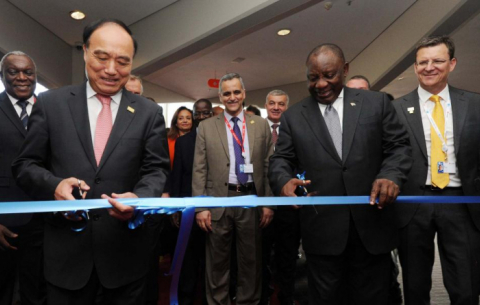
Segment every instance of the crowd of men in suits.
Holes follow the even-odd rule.
[[[266,97],[267,119],[243,111],[246,90],[242,77],[236,73],[225,74],[220,81],[218,96],[225,108],[224,113],[213,117],[211,101],[199,99],[193,107],[194,129],[176,142],[175,157],[168,190],[173,197],[201,196],[232,197],[248,195],[267,196],[369,196],[369,204],[242,208],[227,207],[198,209],[180,280],[180,304],[192,304],[199,270],[204,270],[206,304],[230,304],[231,260],[236,257],[236,304],[268,304],[268,273],[261,267],[269,265],[269,254],[274,246],[279,272],[280,304],[293,304],[295,261],[301,237],[308,264],[309,304],[388,304],[388,293],[391,281],[391,251],[398,247],[403,273],[405,304],[429,304],[435,239],[437,235],[445,286],[453,305],[478,305],[480,289],[480,204],[395,204],[397,195],[460,196],[479,196],[480,189],[480,95],[448,86],[448,76],[456,66],[455,48],[449,36],[435,36],[422,39],[416,47],[415,73],[419,81],[419,88],[392,102],[385,93],[350,88],[343,85],[350,69],[341,49],[333,44],[320,44],[308,54],[306,62],[309,96],[289,108],[289,96],[281,90],[271,91]],[[33,59],[21,51],[7,53],[0,62],[0,75],[6,90],[0,94],[0,201],[57,200],[107,199],[111,209],[27,215],[9,215],[0,217],[0,304],[11,304],[15,274],[18,268],[22,304],[147,304],[150,264],[157,238],[160,220],[151,216],[137,229],[129,229],[126,223],[137,215],[135,209],[120,202],[119,198],[162,197],[170,171],[163,109],[141,96],[142,88],[136,84],[136,94],[126,90],[137,46],[130,30],[122,21],[103,19],[86,26],[83,37],[87,81],[81,85],[63,87],[34,96],[36,69]]]

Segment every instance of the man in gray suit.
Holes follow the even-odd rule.
[[[36,67],[34,61],[26,54],[20,51],[13,51],[5,55],[0,62],[0,77],[5,87],[5,91],[0,94],[0,142],[2,146],[0,150],[0,207],[2,201],[29,201],[32,199],[16,185],[11,172],[11,164],[16,157],[27,133],[26,127],[35,99],[34,92],[36,85]],[[20,295],[22,304],[46,304],[46,287],[43,274],[43,215],[39,214],[9,214],[0,216],[0,304],[12,304],[16,271],[19,275]]]
[[[259,117],[245,114],[242,107],[246,94],[242,79],[237,73],[231,73],[222,77],[219,86],[219,97],[225,107],[224,113],[200,123],[195,148],[192,189],[193,196],[204,195],[218,197],[227,197],[249,195],[267,196],[271,194],[267,178],[269,156],[273,153],[270,128],[266,120]],[[209,304],[230,304],[229,289],[229,278],[230,254],[233,232],[235,231],[238,260],[238,284],[236,304],[256,304],[260,301],[261,285],[261,243],[260,236],[261,228],[268,226],[274,216],[271,208],[247,209],[241,207],[233,208],[226,208],[200,209],[196,215],[197,224],[208,233],[206,239],[206,281],[207,299]]]
[[[419,88],[393,102],[400,119],[410,134],[414,160],[413,166],[403,190],[403,195],[452,196],[480,196],[480,95],[455,88],[448,85],[448,76],[455,68],[457,60],[454,56],[455,47],[452,40],[446,36],[434,36],[421,39],[416,48],[415,72],[419,81]],[[478,292],[480,227],[480,205],[452,204],[397,204],[397,214],[401,230],[399,252],[403,273],[405,304],[430,304],[431,275],[434,262],[434,240],[436,233],[438,244],[444,282],[452,304],[479,304]]]
[[[148,100],[123,89],[130,75],[133,59],[137,45],[130,30],[123,22],[112,19],[101,19],[87,26],[84,31],[84,57],[89,81],[80,85],[65,87],[40,94],[29,121],[29,132],[18,157],[13,164],[13,171],[19,185],[24,191],[36,200],[58,200],[58,205],[62,207],[62,200],[105,198],[113,208],[92,210],[87,223],[78,224],[79,216],[72,213],[51,213],[46,217],[45,234],[45,272],[49,304],[143,304],[145,297],[146,275],[150,265],[152,235],[155,233],[149,218],[142,226],[132,230],[128,228],[127,221],[134,217],[134,209],[119,202],[117,198],[160,197],[163,191],[169,166],[168,155],[164,145],[166,138],[162,108]],[[96,302],[98,291],[102,291],[103,300]]]

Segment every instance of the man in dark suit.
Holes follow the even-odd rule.
[[[265,120],[258,116],[245,114],[242,107],[246,94],[242,79],[237,73],[231,73],[222,77],[219,86],[219,98],[225,106],[225,113],[203,121],[199,126],[195,148],[192,189],[193,196],[204,195],[218,197],[250,195],[267,196],[271,194],[267,178],[269,156],[273,153],[270,128]],[[261,229],[269,225],[273,217],[273,210],[267,207],[247,209],[240,207],[228,207],[224,208],[199,209],[195,219],[201,229],[207,232],[206,241],[206,285],[208,304],[230,305],[229,291],[231,247],[232,242],[236,242],[238,267],[238,284],[236,304],[259,304],[261,291]],[[235,231],[235,240],[233,240],[233,231]]]
[[[309,299],[312,304],[387,304],[390,272],[390,251],[397,246],[397,229],[394,224],[394,211],[390,205],[396,198],[412,163],[408,134],[400,122],[386,94],[343,87],[348,68],[342,50],[334,44],[325,44],[317,47],[306,58],[308,85],[311,96],[291,107],[282,115],[279,138],[270,162],[269,179],[275,195],[294,196],[297,186],[308,185],[308,190],[322,196],[343,196],[370,195],[370,205],[318,206],[305,206],[301,208],[302,243],[307,257],[309,277]],[[293,178],[295,169],[306,170],[306,181]]]
[[[58,205],[62,206],[61,200],[100,198],[108,199],[113,208],[90,211],[88,221],[73,213],[51,213],[46,220],[45,233],[45,267],[49,304],[93,304],[100,290],[102,298],[98,304],[143,304],[145,296],[146,275],[151,254],[152,229],[148,221],[134,230],[129,229],[127,223],[134,215],[134,209],[119,202],[116,198],[161,197],[169,165],[167,152],[163,144],[166,138],[162,109],[148,100],[123,89],[129,77],[136,48],[136,43],[128,27],[120,21],[111,19],[102,19],[87,26],[84,31],[84,56],[88,81],[82,85],[63,87],[40,95],[33,109],[29,122],[29,133],[17,159],[13,162],[13,171],[19,185],[26,193],[38,200],[59,200]]]
[[[171,182],[170,197],[192,197],[192,176],[195,146],[198,125],[202,121],[213,116],[212,109],[212,103],[207,99],[200,99],[195,102],[193,106],[193,111],[194,127],[190,132],[183,136],[178,138],[175,144],[175,157],[172,171],[170,176]],[[200,275],[202,293],[202,300],[203,304],[207,304],[205,296],[205,277],[204,273],[205,263],[205,234],[194,222],[189,240],[188,245],[183,261],[179,285],[178,296],[180,305],[194,304],[197,284]],[[180,224],[180,218],[179,213],[174,213],[173,218],[174,223],[178,228]]]
[[[27,201],[32,200],[16,184],[12,176],[11,164],[16,157],[26,135],[26,125],[35,100],[34,92],[36,85],[36,67],[32,59],[26,54],[20,51],[6,53],[0,63],[0,77],[5,88],[4,92],[0,93],[0,140],[2,144],[0,150],[0,201]],[[46,304],[46,288],[43,273],[43,216],[39,214],[16,214],[14,215],[0,215],[0,304],[12,304],[15,280],[15,275],[18,268],[21,304]]]
[[[434,36],[421,39],[416,48],[415,72],[419,81],[419,88],[393,102],[400,119],[407,129],[411,139],[414,161],[408,180],[403,189],[404,195],[453,196],[480,196],[480,95],[457,89],[448,85],[448,75],[456,67],[455,48],[452,40],[446,36]],[[480,205],[450,204],[397,204],[396,208],[399,221],[401,241],[399,251],[403,274],[405,300],[406,304],[430,304],[431,275],[434,262],[434,241],[436,233],[445,287],[449,294],[451,304],[478,304],[480,240]]]

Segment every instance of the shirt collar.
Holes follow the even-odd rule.
[[[422,104],[423,104],[428,101],[433,94],[429,92],[423,88],[419,85],[418,90],[419,99]],[[441,100],[446,101],[450,101],[449,88],[448,83],[445,88],[438,94],[437,95],[441,97]]]
[[[230,122],[232,118],[232,116],[225,111],[224,112],[225,118],[226,118],[228,122]],[[241,111],[239,115],[236,116],[239,118],[240,122],[243,122],[244,116],[244,111]]]
[[[13,97],[5,91],[7,95],[14,106],[18,101],[20,100]],[[29,99],[26,100],[27,102],[33,106],[35,99],[33,94]]]
[[[274,124],[280,125],[280,121],[277,123],[272,122],[270,119],[269,120],[267,116],[267,120],[268,122],[270,127],[272,127],[273,123]]]
[[[87,99],[93,98],[97,94],[91,86],[89,81],[87,81],[86,90]],[[116,95],[111,96],[112,102],[113,102],[118,105],[119,105],[121,100],[122,94],[122,90],[121,90],[115,94]]]

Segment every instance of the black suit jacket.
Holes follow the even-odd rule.
[[[87,199],[100,198],[101,194],[132,192],[141,197],[161,197],[169,165],[168,154],[163,144],[166,137],[162,109],[147,99],[124,90],[115,121],[99,166],[96,165],[91,136],[86,98],[86,84],[78,86],[70,86],[48,91],[39,96],[29,120],[29,133],[18,157],[12,166],[18,183],[28,194],[38,200],[52,200],[56,188],[62,179],[76,177],[85,181],[91,188],[87,195]],[[48,216],[45,228],[45,276],[48,281],[57,286],[68,289],[78,289],[86,285],[94,266],[102,284],[108,288],[116,288],[125,285],[145,276],[149,265],[152,229],[148,223],[134,230],[128,229],[127,223],[109,216],[107,210],[93,210],[87,226],[82,232],[71,231],[72,223],[58,214]]]
[[[23,191],[18,187],[12,175],[11,164],[16,157],[24,140],[26,135],[26,131],[6,92],[0,93],[0,202],[19,201],[27,201],[32,199]],[[26,224],[31,218],[33,214],[0,214],[0,224],[7,226],[17,226]]]
[[[449,86],[453,118],[455,156],[464,194],[468,196],[480,196],[480,95],[454,88]],[[418,90],[415,90],[393,102],[395,108],[401,121],[406,127],[411,137],[411,141],[414,161],[407,183],[403,187],[402,195],[423,195],[428,169],[427,149],[420,109]],[[407,225],[414,215],[419,204],[398,204],[396,208],[400,227]],[[480,230],[480,204],[467,205],[476,227]],[[408,108],[414,107],[413,113],[409,113]]]
[[[175,158],[173,164],[173,168],[170,177],[171,186],[170,193],[171,197],[192,197],[192,176],[194,156],[196,136],[196,128],[194,127],[192,131],[183,136],[177,138],[175,146]]]
[[[306,98],[282,114],[279,137],[275,152],[270,161],[269,179],[275,195],[279,195],[283,186],[292,178],[296,167],[300,172],[306,169],[306,179],[313,181],[308,192],[317,191],[319,196],[344,196],[369,195],[374,179],[383,178],[391,180],[401,187],[405,181],[412,162],[408,135],[405,129],[400,123],[390,101],[384,93],[344,88],[344,99],[342,159],[339,158],[316,100],[311,97]],[[394,209],[390,206],[380,210],[368,204],[351,206],[304,206],[300,211],[303,245],[307,253],[326,255],[337,255],[343,252],[347,243],[351,217],[367,251],[373,254],[386,253],[395,247],[398,241],[397,230],[394,224]]]

